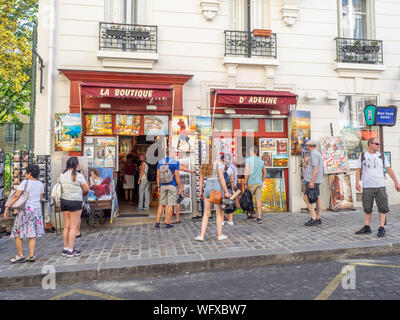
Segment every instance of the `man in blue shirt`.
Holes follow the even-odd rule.
[[[163,210],[166,208],[166,213],[165,218],[166,228],[170,228],[174,226],[170,222],[172,216],[173,208],[177,203],[177,199],[178,195],[182,193],[182,188],[179,173],[179,162],[175,158],[177,152],[173,149],[171,147],[169,151],[167,148],[167,154],[166,158],[160,161],[157,166],[157,186],[160,192],[159,205],[157,214],[157,218],[155,226],[156,228],[160,228],[160,221]]]
[[[246,159],[245,164],[245,188],[248,188],[252,194],[256,199],[258,218],[257,216],[257,221],[260,225],[262,222],[261,202],[263,183],[267,175],[267,171],[262,160],[257,156],[258,152],[258,147],[253,145],[250,149],[250,157]]]

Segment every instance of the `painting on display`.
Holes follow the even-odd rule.
[[[140,116],[128,115],[116,115],[115,134],[120,135],[131,136],[135,136],[139,135],[140,125]]]
[[[86,135],[112,135],[112,115],[102,114],[89,115],[90,114],[86,115]]]
[[[192,211],[192,200],[189,198],[184,198],[180,204],[180,213],[191,213]]]
[[[195,121],[196,131],[198,135],[198,139],[201,140],[205,140],[210,139],[210,138],[212,134],[211,121],[211,117],[195,117]]]
[[[90,188],[88,196],[88,201],[103,200],[112,200],[112,192],[114,184],[113,179],[113,168],[103,168],[89,167],[89,186]]]
[[[80,171],[83,175],[85,178],[87,182],[88,180],[88,172],[89,162],[87,157],[85,156],[77,156],[78,159]],[[62,171],[63,173],[66,169],[66,164],[70,156],[63,156],[62,159]]]
[[[101,167],[108,168],[115,168],[117,171],[117,149],[117,137],[85,137],[84,142],[84,155],[88,158],[89,166]]]
[[[145,115],[144,118],[144,134],[147,135],[157,136],[160,135],[168,136],[168,116],[161,116]]]
[[[55,116],[55,151],[81,151],[82,147],[82,133],[81,114],[77,113],[69,114],[65,113],[56,113]]]
[[[323,161],[325,174],[344,173],[348,172],[349,168],[347,154],[344,137],[323,137],[320,139],[321,143],[321,150]]]
[[[288,155],[273,155],[273,167],[288,167]]]
[[[292,111],[291,114],[292,123],[291,138],[291,155],[300,155],[301,151],[300,149],[302,144],[309,140],[311,136],[311,111],[296,111],[297,112]]]
[[[391,157],[391,152],[384,152],[384,155],[388,161],[389,165],[390,168],[391,166],[391,162],[392,164]],[[387,171],[386,166],[384,169],[384,173],[388,172]]]
[[[184,198],[182,202],[181,203],[181,213],[191,213],[192,211],[192,207],[191,203],[192,195],[191,188],[192,190],[191,174],[187,172],[184,172],[180,171],[180,174],[179,172],[182,188],[182,195]],[[190,158],[181,158],[183,159],[178,159],[180,166],[180,168],[184,168],[190,170]]]
[[[188,116],[174,116],[172,120],[171,130],[172,138],[172,146],[176,148],[177,151],[190,152],[194,152],[197,138],[197,134],[194,125],[189,126],[189,121]]]
[[[265,167],[270,168],[288,168],[288,139],[279,139],[263,138],[259,139],[260,156],[264,163]]]
[[[354,205],[352,195],[352,191],[351,187],[350,176],[346,174],[333,174],[329,176],[329,185],[331,196],[331,210],[338,210],[353,209]]]
[[[273,170],[268,170],[267,177],[264,181],[263,185],[261,203],[262,201],[262,212],[266,213],[275,212],[286,212],[287,210],[286,196],[285,183],[284,175],[282,170]]]

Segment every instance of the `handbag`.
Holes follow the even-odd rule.
[[[216,191],[214,188],[214,183],[216,182],[213,182],[213,186],[211,191],[210,193],[209,202],[215,204],[215,205],[219,205],[221,204],[222,196],[222,190],[220,191]]]
[[[5,207],[9,207],[11,209],[23,210],[25,209],[25,205],[29,194],[30,193],[26,191],[29,183],[29,180],[25,180],[28,182],[25,185],[24,191],[23,192],[20,196],[13,204],[14,205],[9,206],[9,204],[17,191],[18,190],[12,190],[10,193],[5,205]]]
[[[54,186],[51,193],[51,199],[52,197],[54,201],[56,206],[59,207],[60,207],[61,204],[62,188],[60,181],[61,174],[58,179],[56,184]]]

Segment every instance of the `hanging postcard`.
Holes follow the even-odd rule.
[[[347,154],[344,137],[320,137],[321,145],[321,150],[324,166],[324,174],[343,173],[349,172],[349,168]]]
[[[102,114],[97,114],[95,115],[86,115],[86,134],[89,135],[112,135],[112,115]]]
[[[116,115],[116,117],[115,134],[120,135],[131,136],[135,136],[139,135],[140,125],[140,116],[128,115]]]
[[[82,135],[81,114],[77,113],[71,114],[56,113],[55,116],[55,151],[82,151]]]

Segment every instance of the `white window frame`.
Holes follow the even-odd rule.
[[[366,39],[374,39],[376,38],[375,29],[375,0],[366,0],[366,11],[367,19],[366,17],[367,28],[367,32]],[[338,3],[338,33],[339,37],[346,38],[348,37],[344,35],[343,22],[342,1],[343,0],[338,0],[337,5]],[[348,0],[350,10],[352,7],[351,3],[352,5],[353,0]]]
[[[152,0],[104,0],[104,21],[111,23],[134,24],[138,24],[147,25],[151,23],[150,15],[152,4]]]
[[[229,0],[230,17],[229,30],[240,31],[248,31],[248,25],[247,21],[248,17],[247,12],[247,0]],[[270,0],[251,0],[251,31],[255,29],[270,29],[270,17],[269,12],[270,4]]]

